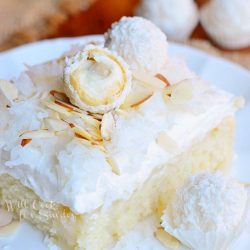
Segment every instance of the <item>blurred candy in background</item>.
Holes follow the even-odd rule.
[[[166,34],[169,39],[179,41],[183,41],[189,38],[191,34],[197,25],[199,21],[199,14],[197,4],[192,0],[141,0],[136,9],[135,14],[146,18],[151,20],[163,30]]]
[[[210,53],[225,57],[239,63],[250,69],[250,0],[142,0],[44,0],[40,1],[36,0],[0,0],[0,50],[5,50],[25,43],[43,39],[70,36],[78,36],[92,34],[102,34],[109,28],[112,22],[117,21],[123,16],[139,15],[147,18],[154,22],[166,33],[168,40],[182,42],[202,49]]]

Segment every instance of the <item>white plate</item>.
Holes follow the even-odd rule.
[[[245,97],[246,101],[246,105],[244,109],[240,110],[237,115],[237,121],[238,125],[236,143],[237,158],[235,164],[237,167],[235,172],[239,179],[246,182],[250,182],[250,153],[250,72],[239,66],[221,59],[210,56],[198,50],[189,47],[171,43],[169,47],[169,54],[184,58],[191,69],[195,71],[200,76],[218,86],[237,95],[241,95]],[[9,51],[0,53],[0,78],[7,79],[18,76],[19,73],[25,69],[25,64],[34,64],[43,62],[55,58],[59,56],[74,44],[84,43],[95,40],[102,40],[102,36],[90,36],[86,37],[48,40],[23,46]],[[4,249],[9,250],[45,250],[49,248],[43,242],[44,237],[38,232],[26,224],[22,224],[15,232],[7,237],[0,236],[0,250]],[[135,231],[127,235],[119,244],[116,249],[132,250],[136,249],[145,250],[161,250],[165,249],[160,244],[153,236],[154,221],[150,219],[140,225]],[[242,250],[246,250],[250,249],[250,239],[248,238],[249,228],[238,241],[237,244],[233,249]]]

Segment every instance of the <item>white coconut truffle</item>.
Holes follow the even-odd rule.
[[[141,0],[141,1],[136,10],[136,15],[145,17],[153,22],[160,27],[170,40],[181,41],[185,40],[189,37],[196,26],[197,26],[199,19],[198,9],[197,6],[193,0]]]
[[[162,224],[165,230],[179,240],[185,245],[192,249],[217,250],[226,249],[237,235],[242,227],[242,222],[243,218],[246,213],[248,200],[247,192],[242,185],[230,177],[224,175],[220,172],[214,173],[201,173],[190,178],[183,187],[176,192],[176,196],[171,205],[167,207],[162,218]]]
[[[66,59],[66,65],[64,71],[64,85],[65,91],[72,103],[84,110],[95,113],[105,113],[109,111],[120,107],[123,102],[130,91],[132,83],[131,80],[131,73],[127,65],[122,58],[116,55],[115,53],[101,47],[89,45],[84,48],[84,50],[79,52],[74,56]]]
[[[111,50],[117,52],[129,65],[133,71],[139,71],[148,72],[154,74],[160,72],[167,60],[167,39],[164,33],[157,27],[152,23],[144,18],[138,17],[124,17],[118,22],[113,24],[111,28],[105,35],[105,46]]]
[[[205,30],[210,37],[219,45],[225,48],[230,49],[237,49],[249,46],[250,44],[250,1],[246,0],[212,0],[205,5],[201,10],[201,22]]]

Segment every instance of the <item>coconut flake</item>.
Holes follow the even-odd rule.
[[[11,102],[18,98],[18,90],[14,84],[9,81],[4,80],[0,80],[0,93],[2,93],[6,99],[10,102]]]

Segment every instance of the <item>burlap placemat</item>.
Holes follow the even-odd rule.
[[[5,50],[14,47],[18,45],[37,40],[50,36],[57,27],[61,23],[67,19],[69,15],[71,15],[79,11],[87,9],[95,0],[0,0],[0,50]]]
[[[217,48],[212,45],[209,41],[197,39],[193,39],[189,41],[186,44],[202,50],[208,53],[216,56],[221,57],[239,64],[249,70],[250,70],[250,51],[248,52],[244,52],[228,51],[224,51]]]

